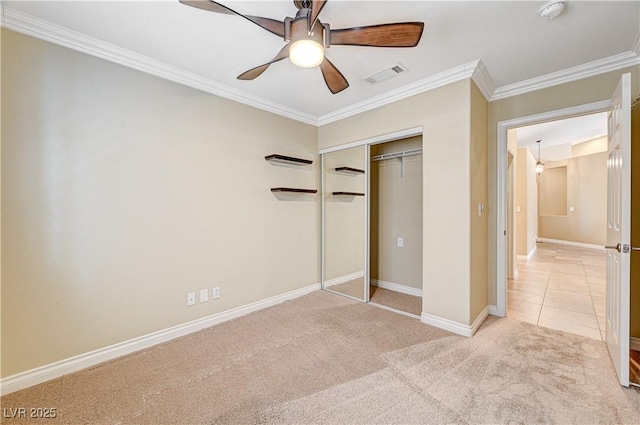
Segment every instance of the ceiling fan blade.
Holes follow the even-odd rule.
[[[313,0],[312,3],[311,13],[308,16],[309,21],[308,22],[308,31],[310,32],[315,25],[318,19],[318,17],[322,9],[326,5],[327,0]]]
[[[349,87],[349,84],[345,78],[335,66],[325,57],[323,61],[320,66],[325,82],[332,93],[336,94]]]
[[[420,40],[423,32],[424,26],[424,22],[407,22],[403,23],[395,23],[353,28],[332,30],[330,32],[330,45],[350,45],[361,46],[384,47],[415,47]]]
[[[233,15],[237,15],[246,19],[274,34],[283,37],[285,33],[284,26],[284,22],[272,19],[247,15],[243,15],[221,4],[211,0],[178,0],[183,4],[204,10],[219,13]]]
[[[277,62],[286,58],[289,56],[289,44],[287,43],[271,61],[267,63],[251,69],[239,75],[236,79],[245,80],[252,80],[256,78],[262,74],[271,64]]]

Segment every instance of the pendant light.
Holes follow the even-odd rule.
[[[535,171],[538,176],[541,175],[544,169],[544,163],[541,162],[540,151],[540,146],[541,140],[539,140],[536,142],[538,145],[538,159],[535,167]]]

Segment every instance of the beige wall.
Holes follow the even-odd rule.
[[[471,158],[471,80],[466,80],[451,84],[323,126],[318,129],[318,144],[321,149],[370,138],[418,126],[423,128],[423,312],[460,323],[471,324],[475,318],[470,317],[471,295],[471,258],[470,254],[471,214],[475,214],[476,206],[472,207],[470,198]]]
[[[365,237],[366,213],[364,196],[332,196],[333,191],[342,191],[364,193],[366,186],[366,178],[365,174],[348,175],[336,172],[335,168],[345,166],[365,170],[367,160],[365,147],[362,146],[324,154],[324,207],[325,211],[324,228],[324,276],[325,282],[356,273],[364,273],[365,265]]]
[[[632,129],[631,134],[632,146],[631,153],[632,157],[631,176],[632,180],[631,189],[631,244],[636,247],[640,247],[640,102],[632,110]],[[630,315],[631,319],[630,328],[630,335],[636,338],[640,338],[640,252],[631,252],[631,274],[630,278],[631,288],[631,296]],[[636,95],[631,99],[636,99]]]
[[[268,189],[277,186],[320,188],[316,128],[140,73],[136,71],[3,29],[2,34],[2,356],[3,377],[319,282],[319,195],[312,195],[280,201]],[[279,167],[266,162],[263,157],[274,152],[313,159],[314,166],[299,168]],[[186,293],[219,285],[222,299],[186,307]]]
[[[401,161],[397,159],[378,161],[372,161],[370,167],[370,264],[371,278],[383,281],[415,288],[422,289],[422,213],[423,203],[422,156],[417,155],[403,158],[403,173],[401,177]],[[422,148],[422,136],[409,138],[371,146],[371,156],[414,149]],[[397,247],[397,237],[403,237],[403,247]]]
[[[551,166],[548,163],[542,174],[538,177],[539,187],[539,194],[538,199],[540,217],[549,216],[561,216],[566,217],[568,212],[567,199],[568,198],[567,185],[568,178],[567,171],[567,165],[561,165],[559,164]]]
[[[635,66],[563,84],[491,102],[489,106],[489,189],[489,205],[495,206],[497,197],[496,189],[497,175],[497,124],[503,121],[590,103],[609,99],[619,80],[621,75],[627,72],[632,72],[632,93],[634,99],[640,92],[640,66]],[[489,303],[495,305],[496,301],[497,229],[497,212],[494,207],[489,209],[490,218],[489,231]]]
[[[597,153],[548,164],[541,178],[547,178],[547,172],[566,167],[566,197],[564,201],[564,215],[548,215],[539,217],[539,237],[544,238],[598,245],[606,245],[607,164],[607,152]],[[556,181],[548,184],[554,188],[560,186]],[[575,211],[569,211],[572,206]]]
[[[532,252],[536,244],[536,239],[538,235],[537,222],[538,209],[537,204],[537,186],[535,170],[536,161],[527,147],[518,148],[516,162],[516,207],[520,207],[520,212],[516,212],[516,230],[517,254],[525,256]]]
[[[608,139],[606,135],[605,136],[590,140],[571,146],[571,157],[576,157],[598,153],[603,152],[607,152]]]
[[[476,85],[472,81],[471,86],[471,122],[470,145],[470,209],[471,291],[471,320],[476,319],[487,306],[487,298],[488,258],[486,249],[488,242],[488,214],[487,195],[488,191],[487,170],[487,140],[488,104]],[[484,211],[478,212],[478,204],[484,205]]]

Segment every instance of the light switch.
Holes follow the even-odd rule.
[[[521,212],[521,208],[520,206],[516,206],[516,212],[519,213]]]
[[[201,289],[200,292],[200,302],[207,302],[209,299],[209,294],[208,289]]]
[[[575,210],[575,207],[571,206],[570,208],[569,206],[569,211],[572,212],[576,211]]]

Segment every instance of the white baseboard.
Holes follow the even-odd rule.
[[[569,241],[560,240],[544,238],[537,238],[537,242],[549,243],[553,243],[557,244],[562,245],[572,246],[585,248],[599,250],[604,250],[604,245],[589,244],[585,243]]]
[[[630,339],[630,349],[632,349],[635,351],[640,351],[640,338],[632,337]]]
[[[534,246],[529,252],[527,255],[522,255],[518,254],[517,257],[518,260],[525,261],[529,261],[533,256],[537,250],[537,246],[535,244]]]
[[[497,306],[493,305],[489,305],[488,307],[488,311],[489,315],[495,316],[497,317],[501,317],[498,313]]]
[[[325,288],[344,283],[360,278],[363,278],[365,274],[363,269],[360,271],[349,274],[341,276],[328,280],[324,281],[323,286]]]
[[[131,353],[148,348],[229,320],[305,295],[320,289],[320,284],[314,284],[302,288],[219,313],[165,329],[86,353],[0,379],[0,394],[4,395],[42,383]]]
[[[451,320],[428,314],[423,312],[421,316],[421,321],[426,324],[446,330],[462,336],[469,337],[473,336],[477,330],[489,314],[489,306],[487,306],[478,316],[471,325],[465,325]]]
[[[422,289],[420,289],[408,286],[380,280],[376,279],[370,279],[370,284],[377,287],[384,289],[418,297],[422,297]]]

